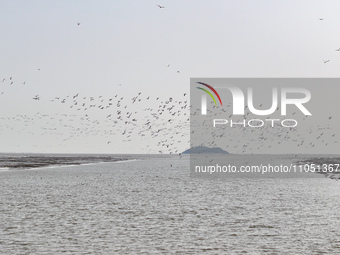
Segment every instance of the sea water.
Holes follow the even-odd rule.
[[[189,156],[130,155],[131,161],[25,170],[0,171],[0,254],[7,254],[186,254],[340,254],[340,236],[339,204],[340,182],[325,178],[233,178],[214,179],[191,178],[189,171]]]

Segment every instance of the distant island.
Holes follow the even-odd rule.
[[[193,147],[181,153],[184,154],[193,154],[214,153],[224,154],[228,154],[230,153],[218,147],[208,148],[210,147],[200,146],[196,146],[198,147]]]

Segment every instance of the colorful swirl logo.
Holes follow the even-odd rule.
[[[221,105],[222,107],[222,102],[220,97],[216,90],[211,86],[207,84],[201,82],[197,82],[197,83],[207,87],[208,88],[212,91],[214,92],[214,93],[218,98]],[[210,92],[206,89],[200,87],[196,87],[199,89],[204,91],[208,94],[210,95],[210,96],[213,100],[215,104],[216,107],[217,105],[216,101],[215,99],[211,92]]]

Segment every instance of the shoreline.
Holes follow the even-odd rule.
[[[73,156],[67,157],[58,157],[30,156],[29,157],[25,156],[26,157],[6,157],[0,158],[0,169],[3,169],[3,171],[14,170],[24,170],[42,168],[50,168],[68,166],[74,166],[95,164],[102,163],[119,162],[123,162],[131,160],[135,160],[135,158],[113,157],[79,157],[80,156],[74,157]]]

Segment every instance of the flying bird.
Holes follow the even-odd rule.
[[[165,6],[157,5],[159,8],[165,8]]]
[[[323,60],[324,63],[326,63],[330,61],[331,60]]]

